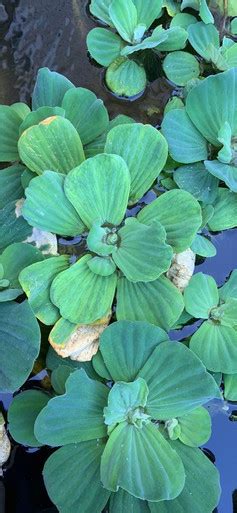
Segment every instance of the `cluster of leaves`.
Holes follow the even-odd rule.
[[[157,59],[161,59],[163,68],[167,78],[179,86],[185,86],[191,81],[198,78],[205,69],[205,63],[210,62],[216,68],[220,70],[227,70],[237,65],[237,44],[232,38],[236,34],[235,19],[225,27],[225,33],[231,37],[222,36],[214,25],[214,18],[206,0],[193,0],[173,1],[151,0],[144,2],[137,0],[106,0],[92,0],[90,4],[90,12],[101,22],[109,26],[109,28],[100,27],[92,29],[87,36],[87,44],[89,52],[95,61],[106,68],[105,81],[110,90],[120,96],[132,97],[143,92],[149,78],[152,60],[155,68],[159,68]],[[164,29],[161,24],[157,25],[164,14],[164,7],[171,19],[168,29]],[[230,17],[237,15],[237,9],[230,4],[225,15]],[[183,50],[189,42],[198,55],[196,56],[189,52]],[[200,55],[204,61],[200,66]],[[213,2],[209,2],[210,6],[214,8]],[[198,22],[197,15],[203,20]],[[217,9],[221,9],[222,5],[217,5]]]
[[[15,397],[9,409],[10,432],[17,441],[32,446],[49,445],[60,448],[50,456],[45,465],[43,475],[49,495],[61,513],[72,513],[80,509],[84,512],[100,513],[107,503],[109,512],[114,513],[136,510],[152,513],[186,511],[209,513],[217,506],[220,491],[218,472],[198,447],[210,437],[210,418],[208,412],[202,405],[214,397],[219,397],[219,390],[215,381],[198,358],[185,345],[169,341],[166,332],[159,328],[143,322],[118,321],[109,326],[101,335],[99,352],[93,359],[94,370],[97,374],[97,379],[91,379],[84,369],[71,369],[60,376],[61,391],[56,387],[57,395],[53,397],[40,391],[25,391]]]

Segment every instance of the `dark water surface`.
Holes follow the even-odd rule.
[[[89,62],[85,42],[88,31],[96,25],[93,19],[88,15],[87,2],[82,0],[0,0],[0,103],[10,104],[19,100],[29,102],[31,93],[38,68],[46,66],[53,70],[63,73],[78,86],[90,88],[103,100],[109,111],[111,118],[120,113],[129,115],[144,123],[151,123],[156,126],[160,125],[164,106],[170,96],[175,93],[168,81],[163,77],[157,79],[147,88],[142,97],[135,101],[119,100],[106,89],[103,82],[103,69]],[[50,449],[44,448],[39,450],[29,449],[15,445],[4,473],[5,501],[3,483],[0,477],[0,513],[54,513],[58,510],[51,505],[44,488],[41,474],[44,463],[50,453]],[[237,404],[225,404],[224,408],[217,402],[210,406],[213,423],[213,433],[207,447],[211,452],[221,473],[222,497],[216,513],[237,513],[237,423],[228,420],[232,411],[237,410]],[[214,276],[219,285],[223,284],[232,270],[237,267],[237,229],[218,234],[211,238],[217,249],[217,256],[207,259],[196,268],[196,272],[202,271]],[[195,324],[173,334],[171,338],[180,339],[191,334],[195,328]],[[0,396],[0,402],[6,411],[12,396],[5,395]]]

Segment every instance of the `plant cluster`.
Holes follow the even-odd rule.
[[[225,14],[225,34],[215,27],[214,16],[222,2],[190,1],[91,0],[90,12],[110,28],[94,28],[88,35],[87,42],[91,56],[106,68],[106,84],[119,95],[134,95],[143,90],[147,82],[146,63],[155,56],[160,58],[166,76],[179,87],[166,105],[161,129],[146,125],[122,114],[111,120],[106,107],[90,90],[74,86],[65,76],[44,68],[39,70],[33,92],[31,110],[24,102],[0,107],[0,160],[5,166],[0,172],[0,389],[4,392],[17,392],[34,369],[47,368],[50,379],[49,390],[26,390],[15,394],[8,416],[10,434],[18,442],[31,447],[46,445],[57,448],[46,462],[43,473],[47,491],[61,513],[123,513],[133,511],[147,513],[211,513],[218,504],[220,489],[218,471],[199,447],[206,443],[211,433],[211,419],[206,404],[213,399],[237,401],[237,269],[219,287],[212,276],[194,272],[194,259],[215,257],[215,232],[237,227],[237,68],[235,39],[237,14],[231,1]],[[191,337],[172,343],[167,333],[197,321],[199,325]],[[51,347],[45,348],[44,331]],[[183,50],[192,47],[198,55]]]

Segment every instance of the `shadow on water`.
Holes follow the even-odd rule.
[[[19,100],[29,102],[38,67],[46,66],[53,70],[63,73],[77,85],[92,89],[105,103],[112,118],[119,113],[132,116],[138,121],[158,126],[161,121],[164,107],[169,97],[176,92],[164,77],[156,78],[137,101],[120,100],[110,93],[104,85],[103,69],[91,63],[88,58],[86,46],[86,37],[89,30],[97,25],[88,14],[87,2],[82,0],[3,0],[0,5],[0,103],[10,104]],[[30,450],[15,444],[4,474],[4,485],[0,479],[0,513],[29,513],[54,513],[58,510],[51,505],[44,488],[41,474],[44,462],[50,453],[51,449]],[[211,408],[213,423],[213,434],[207,445],[210,458],[214,453],[214,458],[221,473],[223,493],[217,513],[237,513],[237,489],[236,423],[229,420],[230,414],[237,406],[229,403],[229,411],[214,405]],[[207,260],[196,267],[196,272],[202,271],[214,276],[219,285],[223,284],[230,273],[237,265],[237,230],[231,230],[213,236],[212,241],[217,249],[217,256]],[[172,339],[181,339],[193,332],[198,323],[185,327],[182,331],[172,332]],[[11,395],[1,395],[0,402],[6,412],[11,400]]]

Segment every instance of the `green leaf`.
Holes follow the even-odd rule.
[[[69,256],[58,256],[56,257],[51,257],[41,262],[38,262],[31,265],[22,270],[19,277],[19,281],[29,300],[29,303],[38,319],[45,324],[50,325],[55,323],[60,316],[58,310],[50,299],[50,287],[52,282],[56,276],[67,268],[69,264]]]
[[[60,395],[65,394],[66,390],[66,382],[71,373],[75,371],[76,369],[68,365],[59,365],[57,368],[52,371],[50,379],[52,387],[56,393],[56,394]]]
[[[186,31],[190,24],[197,23],[197,21],[198,21],[196,17],[190,14],[186,13],[177,13],[172,19],[170,25],[170,27],[178,26],[184,28]]]
[[[135,282],[145,282],[154,280],[169,269],[173,255],[172,248],[164,242],[165,235],[163,227],[159,222],[155,222],[148,226],[141,224],[134,218],[129,218],[125,221],[125,225],[118,231],[119,245],[114,247],[112,254],[113,259],[117,266],[123,273],[128,280]]]
[[[66,393],[50,400],[47,405],[41,412],[37,418],[35,425],[35,436],[41,442],[53,446],[66,445],[73,443],[106,437],[106,427],[103,420],[103,408],[106,406],[109,389],[104,385],[96,381],[91,380],[83,369],[79,369],[72,373],[69,377],[66,383]]]
[[[201,22],[196,23],[189,26],[188,31],[189,37],[189,41],[198,54],[202,56],[205,60],[210,61],[211,57],[210,49],[213,45],[213,47],[218,50],[220,46],[219,39],[219,33],[216,27],[212,24],[207,25],[201,21]]]
[[[23,120],[25,119],[27,115],[31,112],[31,110],[29,106],[22,102],[18,102],[13,104],[12,103],[11,107],[21,118]]]
[[[21,271],[26,267],[36,262],[44,259],[44,257],[40,251],[36,248],[29,244],[21,243],[14,243],[6,248],[0,256],[0,263],[4,269],[4,276],[10,283],[11,288],[20,288],[20,284],[18,278]]]
[[[231,30],[231,34],[236,35],[237,33],[237,17],[236,17],[232,19],[230,25]]]
[[[66,118],[74,125],[78,132],[83,145],[89,143],[104,132],[107,128],[109,123],[109,118],[107,110],[104,105],[103,101],[97,98],[95,94],[89,90],[84,88],[74,88],[69,90],[68,90],[63,99],[62,106],[65,111]]]
[[[212,310],[211,314],[211,318],[214,320],[218,321],[224,326],[235,327],[233,328],[237,327],[237,299],[231,298],[227,298],[226,302],[222,304],[215,309]]]
[[[153,419],[168,420],[175,417],[179,417],[186,413],[207,402],[214,397],[219,397],[219,390],[213,378],[206,370],[202,363],[186,346],[181,343],[164,342],[158,345],[137,376],[142,377],[147,383],[149,390],[148,400],[146,407],[146,411]]]
[[[118,3],[117,0],[112,0],[112,1],[109,7],[109,15],[111,20],[117,31],[124,40],[131,43],[133,43],[134,31],[138,23],[139,23],[137,14],[137,10],[132,0],[120,0]]]
[[[74,169],[67,177],[65,181],[65,193],[87,227],[91,228],[95,221],[101,221],[101,224],[108,223],[116,225],[120,224],[124,217],[128,201],[130,186],[130,178],[128,169],[124,160],[120,157],[116,155],[111,155],[101,154],[87,160],[80,166]]]
[[[46,363],[47,369],[51,370],[52,371],[59,367],[63,366],[70,367],[73,369],[78,369],[83,368],[86,372],[89,378],[97,380],[99,379],[99,377],[95,371],[92,365],[91,361],[87,362],[80,362],[72,360],[68,357],[64,358],[58,355],[54,349],[50,346],[47,353],[46,358]],[[58,323],[60,322],[59,320]]]
[[[173,326],[180,316],[184,307],[183,298],[181,293],[164,275],[159,278],[151,282],[143,283],[144,282],[133,283],[123,277],[119,278],[117,292],[117,301],[116,314],[117,320],[146,321],[159,326],[168,331]]]
[[[124,46],[123,40],[116,34],[107,29],[98,27],[91,30],[88,34],[86,40],[88,49],[93,59],[100,64],[107,67],[116,59],[119,57],[120,53]]]
[[[180,27],[176,26],[178,27],[171,27],[165,31],[167,38],[167,39],[160,43],[155,50],[159,52],[162,52],[180,50],[184,48],[186,44],[188,37],[188,33],[184,28]]]
[[[17,218],[16,211],[16,201],[12,201],[6,204],[0,211],[0,253],[11,244],[16,242],[20,242],[25,240],[28,236],[32,234],[32,229],[21,215]]]
[[[136,62],[125,57],[118,57],[110,64],[106,72],[105,78],[106,84],[111,91],[117,95],[123,97],[130,97],[135,96],[143,92],[146,86],[147,82],[146,73],[143,65]]]
[[[116,271],[116,266],[112,259],[110,257],[106,257],[94,256],[89,262],[88,260],[88,265],[91,271],[96,274],[103,276],[108,276],[112,274]]]
[[[237,373],[235,374],[224,374],[223,378],[224,380],[224,396],[226,400],[231,401],[237,401]]]
[[[167,31],[166,31],[161,27],[163,26],[158,26],[153,30],[152,34],[141,41],[136,44],[125,46],[121,51],[121,55],[123,56],[127,56],[136,52],[143,50],[151,49],[156,47],[159,48],[159,45],[164,41],[166,41],[167,37]]]
[[[236,193],[234,193],[229,190],[223,188],[219,188],[217,197],[213,205],[214,207],[214,213],[208,223],[210,230],[214,232],[236,227],[237,225],[237,198]]]
[[[228,300],[229,298],[233,298],[237,299],[237,270],[233,270],[231,274],[227,281],[219,290],[219,295],[221,300],[224,301]]]
[[[112,23],[109,16],[109,7],[111,3],[112,0],[91,0],[89,7],[91,14],[105,23],[112,26]]]
[[[205,237],[201,235],[197,234],[191,245],[191,248],[194,253],[204,257],[214,257],[216,254],[216,249],[214,245],[211,241]]]
[[[109,507],[109,513],[122,513],[126,512],[133,513],[150,513],[150,510],[146,501],[141,500],[136,498],[130,494],[126,492],[121,488],[116,493],[112,493],[110,498]]]
[[[146,322],[136,321],[138,322],[124,321],[119,321],[108,326],[100,336],[100,351],[107,371],[114,381],[125,381],[130,382],[134,380],[138,373],[152,353],[155,347],[162,342],[168,340],[167,334],[160,328]]]
[[[211,513],[218,504],[220,495],[220,491],[219,474],[216,468],[200,449],[196,448],[191,449],[178,441],[170,442],[170,444],[182,460],[186,474],[185,485],[182,492],[176,499],[157,503],[149,503],[150,513]]]
[[[38,447],[42,445],[36,438],[34,434],[34,424],[37,417],[40,412],[46,405],[50,398],[50,395],[37,390],[27,390],[15,396],[9,408],[8,413],[9,430],[11,435],[16,442],[32,447]]]
[[[230,124],[232,135],[237,132],[237,114],[236,90],[237,68],[233,68],[225,72],[217,74],[208,77],[190,91],[187,97],[186,104],[186,109],[189,116],[196,127],[209,142],[215,146],[220,147],[220,143],[218,139],[219,130],[226,121]],[[196,25],[191,26],[195,27]]]
[[[75,87],[66,77],[56,72],[51,72],[48,68],[44,67],[38,71],[36,83],[33,91],[32,98],[32,106],[34,111],[40,107],[47,106],[55,107],[56,106],[61,106],[63,98],[68,89]]]
[[[200,69],[199,64],[197,60],[193,55],[186,52],[176,51],[171,53],[166,56],[163,62],[163,68],[168,79],[177,85],[181,86],[185,86],[189,80],[193,79],[198,77],[200,73]]]
[[[119,238],[116,232],[115,233],[113,227],[112,229],[107,226],[101,225],[101,221],[97,221],[92,226],[87,237],[87,245],[89,250],[93,253],[95,253],[101,256],[107,256],[111,255],[115,245],[119,243]],[[91,263],[89,266],[92,271],[91,266]],[[96,272],[97,275],[101,273]]]
[[[23,188],[21,184],[21,177],[25,167],[19,164],[15,164],[4,169],[1,169],[0,176],[0,209],[6,205],[6,197],[8,203],[21,198],[24,194]]]
[[[19,136],[19,129],[22,119],[20,115],[16,112],[12,106],[0,105],[0,125],[2,128],[0,136],[0,162],[10,162],[14,161],[19,160],[18,147],[17,147]]]
[[[214,161],[205,161],[205,166],[208,172],[212,175],[218,178],[224,182],[230,189],[232,191],[236,193],[237,191],[237,167],[222,163],[217,160],[212,160]]]
[[[207,159],[208,155],[207,144],[205,139],[197,129],[188,116],[185,109],[177,109],[171,111],[166,114],[162,123],[162,132],[167,140],[169,148],[169,152],[171,156],[175,161],[188,164]]]
[[[219,296],[217,286],[215,281],[213,277],[200,272],[194,275],[191,279],[188,285],[184,291],[184,295],[185,307],[188,313],[190,313],[193,317],[197,318],[208,319],[210,314],[211,309],[217,306],[219,302]]]
[[[162,9],[162,0],[147,0],[144,4],[144,0],[133,0],[133,2],[137,10],[137,14],[138,22],[140,25],[142,23],[146,25],[146,28],[149,28],[151,25],[159,15]]]
[[[211,435],[211,418],[207,410],[203,407],[199,407],[177,419],[181,430],[179,440],[184,444],[191,447],[197,447],[202,445],[206,443],[209,439]]]
[[[107,135],[111,129],[115,127],[120,125],[136,123],[134,119],[128,116],[120,114],[110,121],[107,129],[98,137],[93,141],[84,147],[86,158],[92,157],[102,152],[103,154]]]
[[[105,152],[118,155],[124,159],[128,167],[131,178],[130,203],[136,203],[152,185],[155,179],[158,177],[166,162],[168,153],[167,144],[164,138],[155,128],[150,125],[143,125],[135,122],[134,124],[122,125],[113,128],[108,134],[105,146]]]
[[[60,116],[53,116],[37,124],[24,131],[19,140],[18,147],[21,160],[25,163],[28,168],[34,172],[40,175],[46,170],[54,171],[66,174],[85,160],[82,144],[77,131],[71,123],[66,119]]]
[[[146,406],[147,398],[149,391],[145,381],[141,378],[139,378],[134,381],[129,383],[120,382],[115,384],[110,391],[108,398],[108,405],[104,409],[104,421],[106,425],[114,427],[118,423],[126,421],[138,427],[138,428],[142,426],[140,423],[147,421],[148,417],[144,412],[144,407]]]
[[[50,294],[51,300],[59,309],[62,317],[76,324],[80,323],[89,324],[105,316],[111,308],[115,292],[117,281],[117,274],[115,273],[109,276],[102,276],[95,274],[89,269],[88,262],[92,257],[89,255],[85,255],[68,269],[57,276],[54,280],[51,287]]]
[[[2,392],[14,392],[22,385],[29,375],[33,367],[34,362],[39,353],[40,345],[40,329],[31,309],[27,301],[20,303],[0,303],[0,345],[1,361],[0,384],[0,388]]]
[[[208,369],[214,372],[221,372],[229,374],[237,372],[237,332],[234,328],[221,325],[221,324],[213,322],[212,319],[204,322],[191,338],[190,343],[190,349],[197,354],[207,368]]]
[[[47,491],[51,499],[61,513],[74,513],[81,510],[85,513],[101,513],[109,498],[110,494],[106,489],[102,487],[100,479],[100,465],[101,455],[104,448],[104,444],[95,440],[75,444],[75,443],[61,448],[52,454],[48,459],[44,467],[43,474]]]
[[[30,183],[26,191],[26,199],[23,208],[23,215],[29,224],[45,231],[49,231],[58,234],[68,236],[73,236],[78,235],[84,231],[84,226],[78,214],[68,199],[64,191],[64,187],[65,175],[51,171],[45,171],[42,175],[34,178]]]
[[[177,190],[172,190],[163,194],[140,211],[137,217],[140,222],[149,225],[155,220],[160,222],[165,229],[167,234],[167,243],[171,245],[175,252],[179,253],[188,248],[192,242],[196,233],[201,225],[202,221],[200,207],[197,201],[192,195],[185,191]],[[183,206],[185,203],[185,211]]]
[[[218,188],[219,180],[211,175],[211,174],[206,172],[206,166],[203,165],[203,163],[195,163],[197,164],[182,166],[178,167],[174,172],[174,179],[177,184],[180,188],[185,190],[189,192],[197,199],[206,203],[212,203],[215,199],[218,192]]]
[[[50,117],[54,116],[58,116],[65,117],[65,111],[60,107],[49,107],[45,106],[47,107],[41,107],[36,110],[31,112],[26,116],[19,129],[19,135],[20,135],[27,129],[34,125],[37,125],[42,121]]]
[[[146,424],[140,429],[132,425],[125,422],[118,425],[112,432],[107,443],[101,459],[101,479],[104,486],[111,491],[116,491],[121,488],[138,498],[154,501],[159,501],[165,498],[170,499],[176,497],[183,489],[185,477],[182,462],[176,452],[172,450],[169,444],[159,431],[158,427],[150,423]]]

